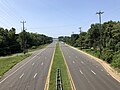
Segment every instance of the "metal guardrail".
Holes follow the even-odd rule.
[[[61,73],[60,69],[57,69],[56,76],[56,90],[63,90],[62,84],[62,80]]]

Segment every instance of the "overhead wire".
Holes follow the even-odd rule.
[[[2,22],[4,21],[7,22],[10,26],[14,26],[15,23],[15,20],[19,20],[20,21],[21,18],[20,17],[19,15],[17,15],[18,13],[16,14],[15,10],[13,8],[11,5],[7,0],[0,1],[0,3],[2,7],[0,8],[0,10],[3,13],[4,17],[2,16],[1,19],[3,19],[3,21]],[[10,21],[7,20],[10,20]],[[12,21],[10,22],[10,21]],[[18,23],[20,23],[18,22]],[[5,25],[6,26],[6,25]],[[7,26],[8,27],[8,26]]]

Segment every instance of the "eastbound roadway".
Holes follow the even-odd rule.
[[[68,46],[63,43],[60,43],[60,46],[63,53],[66,61],[68,65],[69,70],[71,74],[74,84],[76,88],[76,90],[120,90],[120,83],[110,76],[109,73],[107,73],[105,69],[96,61],[92,58],[91,58],[84,54]]]
[[[48,73],[49,68],[53,54],[55,46],[56,43],[53,43],[47,46],[47,47],[36,52],[29,57],[24,60],[18,64],[6,73],[0,80],[0,90],[44,90],[44,88],[46,80]]]

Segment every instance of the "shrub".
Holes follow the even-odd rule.
[[[118,51],[118,53],[117,51],[113,57],[113,60],[111,64],[113,66],[116,68],[119,68],[120,70],[120,51]]]
[[[36,46],[32,46],[31,49],[36,49],[37,47]]]

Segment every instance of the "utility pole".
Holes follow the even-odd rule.
[[[25,34],[25,30],[24,23],[25,25],[26,21],[21,21],[20,23],[24,24],[23,25],[23,38],[22,42],[23,46],[23,51],[25,55],[26,52],[26,41]]]
[[[80,40],[81,38],[80,43],[80,49],[82,49],[82,36],[80,35]],[[81,35],[82,30],[81,31],[82,27],[79,27],[80,31],[79,30],[80,33]]]
[[[100,57],[101,59],[102,51],[102,36],[101,32],[102,28],[101,23],[101,15],[105,12],[98,11],[100,12],[95,13],[99,15],[99,27],[100,39],[99,43],[100,47],[99,46],[100,50]]]
[[[82,29],[81,31],[82,27],[79,27],[80,31],[79,30],[80,34],[82,31]]]

